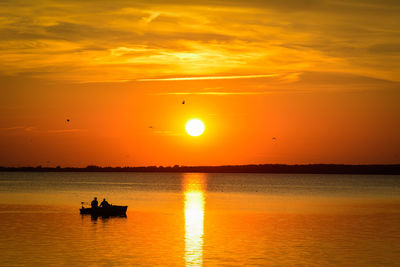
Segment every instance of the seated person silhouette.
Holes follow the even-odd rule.
[[[100,207],[101,207],[105,208],[110,206],[110,205],[106,200],[105,198],[104,198],[100,205]]]
[[[97,196],[96,198],[95,196],[93,201],[92,199],[91,206],[93,208],[97,208],[98,206]]]

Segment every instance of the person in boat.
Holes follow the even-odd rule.
[[[106,200],[105,198],[104,198],[100,205],[100,207],[107,208],[105,207],[110,207],[110,205]]]
[[[91,205],[92,208],[98,208],[98,204],[97,197],[94,197],[94,200],[92,200]]]

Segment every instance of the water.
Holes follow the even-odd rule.
[[[286,266],[395,266],[400,262],[400,176],[271,174],[121,173],[0,173],[0,266],[71,266]],[[80,201],[91,201],[94,195],[101,199],[105,196],[110,203],[129,205],[127,217],[93,219],[79,214]]]

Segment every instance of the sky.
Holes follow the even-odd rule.
[[[0,7],[0,166],[77,166],[95,165],[106,166],[266,164],[273,163],[302,164],[312,163],[389,164],[400,163],[400,15],[400,2],[396,0],[268,0],[142,1],[2,0]],[[201,119],[207,128],[200,137],[191,137],[185,131],[185,123],[192,118]]]

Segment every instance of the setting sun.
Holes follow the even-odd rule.
[[[188,121],[185,126],[186,132],[191,136],[198,136],[202,135],[205,129],[205,125],[204,124],[201,120],[197,119],[192,119]]]

